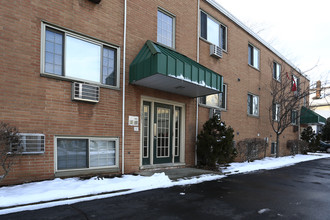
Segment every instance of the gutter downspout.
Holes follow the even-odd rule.
[[[197,0],[198,7],[197,10],[197,42],[197,55],[196,60],[198,64],[199,62],[199,36],[200,28],[199,24],[200,16],[200,10],[199,12],[200,6],[200,0]],[[195,166],[197,166],[197,145],[198,127],[198,117],[199,111],[198,96],[196,99],[196,133],[195,142],[196,140],[195,147]]]
[[[125,167],[125,156],[124,158],[125,152],[124,154],[125,146],[124,148],[125,144],[125,93],[126,75],[126,67],[125,69],[126,63],[126,27],[127,9],[127,0],[125,0],[124,7],[124,31],[123,35],[124,39],[123,46],[123,86],[122,105],[122,169],[121,173],[124,174],[125,169],[124,165]]]

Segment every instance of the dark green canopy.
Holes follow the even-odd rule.
[[[191,97],[198,97],[222,92],[223,77],[217,73],[203,66],[190,58],[171,49],[148,40],[130,65],[129,74],[129,80],[131,84],[147,87]]]

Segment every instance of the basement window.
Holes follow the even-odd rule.
[[[118,167],[119,155],[118,149],[119,147],[119,142],[118,138],[82,138],[74,137],[70,138],[64,137],[56,137],[57,161],[57,170],[59,171],[63,170],[84,169],[99,168],[114,167]]]

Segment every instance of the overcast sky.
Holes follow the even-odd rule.
[[[255,0],[215,0],[223,7],[255,32],[258,32],[259,36],[272,45],[272,46],[304,72],[310,69],[317,64],[317,67],[306,73],[312,82],[321,79],[322,83],[326,81],[330,82],[330,1],[326,0],[279,0],[275,1]]]

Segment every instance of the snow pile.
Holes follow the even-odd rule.
[[[53,180],[30,183],[14,186],[0,187],[0,215],[15,212],[27,210],[31,210],[92,200],[127,194],[142,191],[158,188],[164,188],[178,185],[197,184],[206,181],[215,180],[226,177],[223,175],[207,174],[196,177],[181,179],[178,181],[172,181],[163,173],[157,173],[149,177],[126,175],[119,178],[108,178],[100,179],[96,177],[87,180],[83,180],[76,178],[60,179],[58,178]],[[244,173],[264,169],[274,169],[295,164],[300,162],[330,157],[330,154],[311,154],[309,155],[297,155],[294,157],[290,156],[278,158],[267,158],[248,163],[232,163],[223,172],[231,174]],[[10,206],[19,206],[15,207],[10,208]],[[42,204],[35,204],[40,202]]]
[[[62,199],[73,198],[83,196],[99,194],[101,193],[135,189],[135,191],[139,191],[157,188],[168,187],[172,186],[171,180],[163,173],[157,173],[152,176],[148,177],[125,175],[122,177],[99,179],[96,177],[86,180],[80,180],[79,178],[57,179],[32,183],[22,184],[23,185],[4,187],[0,188],[0,207],[5,207],[38,202]]]
[[[301,162],[313,160],[323,158],[330,157],[330,154],[326,154],[319,153],[315,154],[303,155],[288,156],[276,158],[270,157],[265,158],[261,160],[257,160],[253,162],[245,162],[241,163],[235,162],[237,163],[231,163],[230,166],[225,169],[221,170],[228,175],[236,174],[241,173],[245,173],[254,171],[259,170],[267,170],[276,169],[281,167],[290,166]]]

